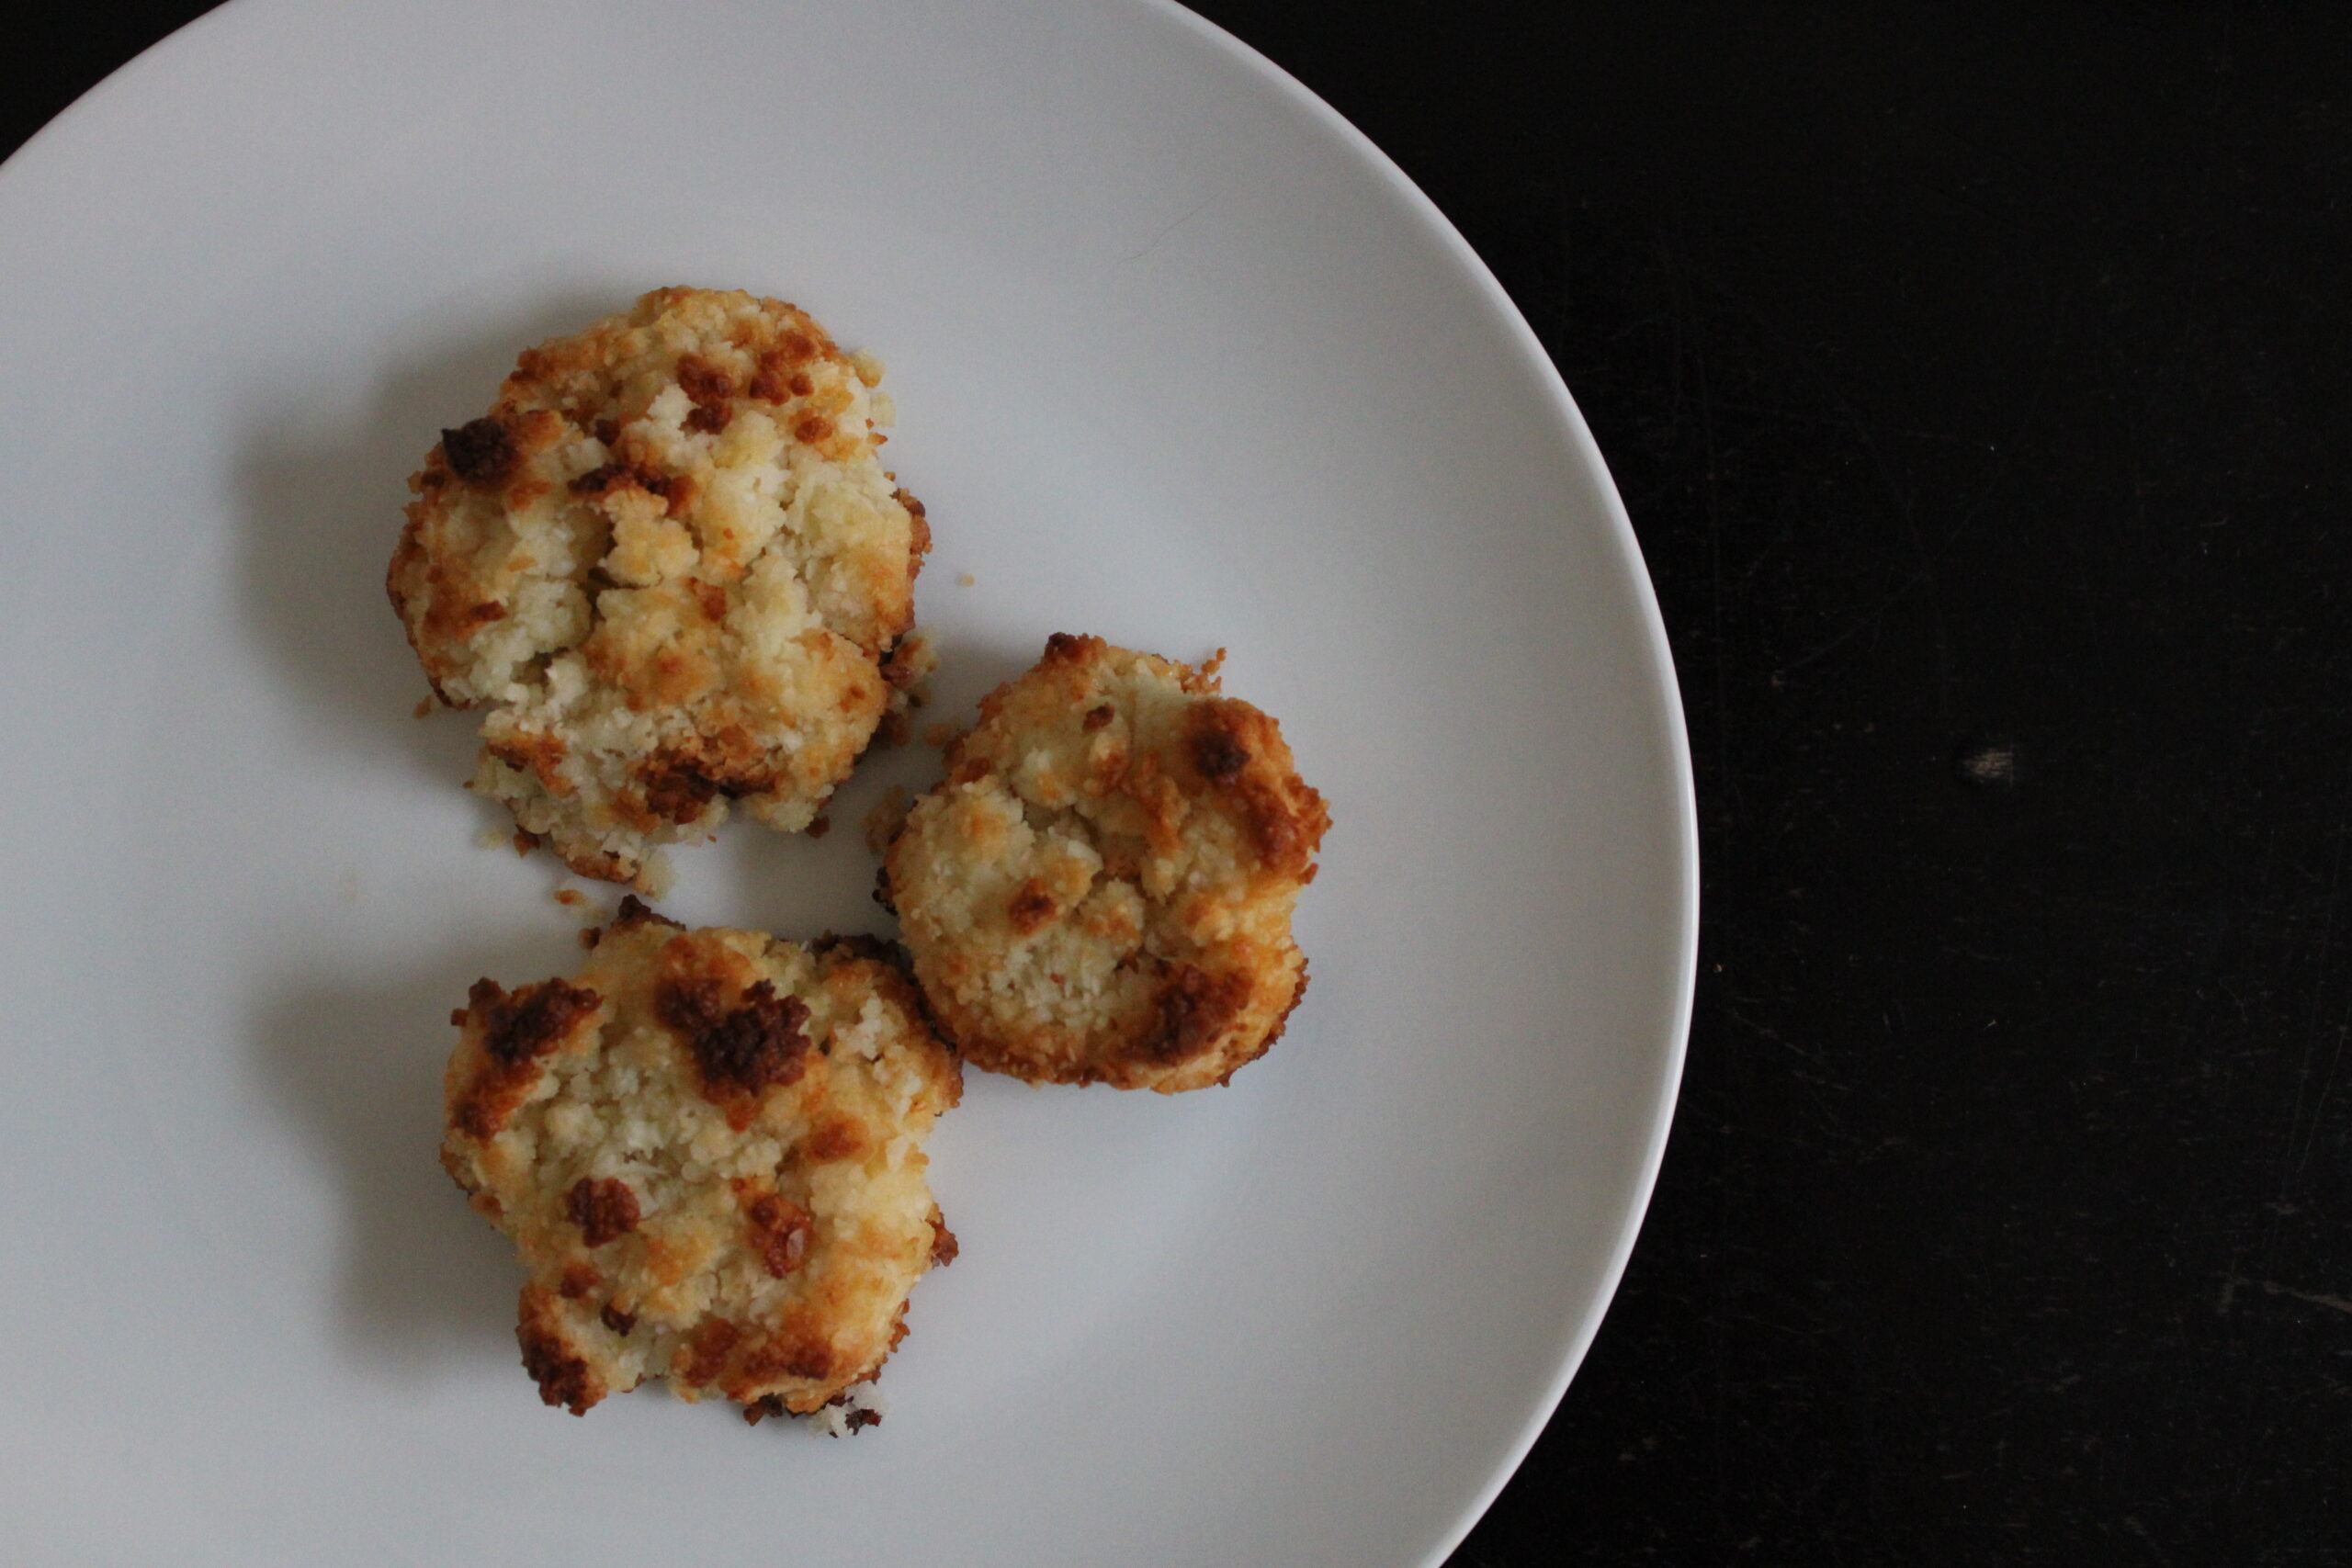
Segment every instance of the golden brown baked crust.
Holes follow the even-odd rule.
[[[632,310],[523,353],[488,414],[444,433],[417,475],[387,587],[435,694],[452,706],[485,708],[475,788],[498,798],[582,875],[639,881],[650,848],[716,828],[731,798],[783,831],[808,828],[894,703],[887,660],[912,623],[912,585],[930,538],[922,509],[880,466],[876,423],[889,423],[876,362],[848,357],[797,307],[744,294],[668,288],[644,296]]]
[[[1299,778],[1274,719],[1220,693],[1215,672],[1058,633],[1036,667],[984,698],[978,725],[950,747],[948,779],[917,803],[888,852],[882,891],[899,917],[920,984],[940,1026],[971,1064],[1035,1080],[1182,1090],[1221,1082],[1272,1044],[1306,987],[1306,963],[1291,936],[1291,915],[1329,819],[1323,799]]]
[[[918,995],[887,949],[848,941],[804,948],[743,931],[682,929],[630,899],[599,937],[579,976],[506,989],[482,979],[453,1019],[463,1032],[447,1071],[444,1163],[477,1209],[515,1241],[527,1271],[517,1325],[524,1363],[547,1403],[582,1414],[605,1395],[658,1376],[688,1400],[716,1392],[758,1414],[816,1411],[873,1376],[902,1335],[907,1296],[920,1275],[956,1250],[927,1187],[922,1139],[960,1094],[960,1067],[926,1025]]]

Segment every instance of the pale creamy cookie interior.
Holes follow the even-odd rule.
[[[741,930],[684,930],[628,898],[577,976],[506,989],[484,978],[454,1018],[463,1032],[447,1071],[444,1164],[481,1213],[515,1241],[526,1270],[518,1330],[525,1365],[548,1403],[581,1415],[605,1396],[658,1376],[690,1401],[715,1392],[759,1415],[816,1412],[871,1378],[902,1336],[909,1292],[925,1269],[956,1251],[927,1184],[923,1138],[961,1091],[959,1065],[925,1025],[919,998],[894,961],[868,938],[802,947]]]
[[[1306,987],[1306,962],[1291,934],[1292,914],[1330,818],[1321,797],[1299,778],[1275,720],[1219,691],[1216,674],[1083,637],[1055,636],[1039,665],[985,698],[978,724],[950,747],[947,780],[916,804],[888,852],[882,893],[898,913],[922,990],[941,1027],[970,1064],[1034,1080],[1183,1090],[1222,1081],[1269,1048]]]
[[[650,849],[715,829],[733,798],[771,827],[808,829],[913,673],[901,641],[911,626],[913,581],[930,541],[922,509],[883,468],[878,450],[892,415],[876,361],[849,356],[801,310],[749,295],[671,288],[645,295],[632,310],[524,353],[488,414],[445,433],[418,474],[387,587],[435,694],[447,705],[485,709],[475,788],[497,798],[581,874],[642,885]]]

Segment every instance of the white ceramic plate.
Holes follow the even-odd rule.
[[[0,1524],[11,1561],[88,1563],[851,1562],[882,1564],[1409,1564],[1440,1560],[1499,1486],[1558,1398],[1618,1277],[1654,1176],[1677,1078],[1693,959],[1694,854],[1687,764],[1666,647],[1634,541],[1589,435],[1535,342],[1475,257],[1396,169],[1302,88],[1189,14],[1147,0],[339,6],[240,0],[135,62],[28,146],[0,175],[0,765],[7,783],[0,1329],[17,1352],[0,1389]],[[1283,1043],[1226,1090],[1179,1097],[1030,1089],[978,1074],[934,1142],[934,1182],[965,1254],[918,1288],[884,1427],[847,1443],[640,1391],[578,1420],[543,1408],[515,1363],[513,1259],[435,1166],[446,1015],[476,975],[533,978],[577,961],[551,862],[481,849],[466,718],[411,719],[422,685],[379,586],[408,474],[441,427],[481,412],[516,349],[673,281],[780,293],[888,359],[902,420],[890,455],[938,528],[920,613],[942,636],[941,713],[954,714],[1067,628],[1192,658],[1228,646],[1227,688],[1277,714],[1338,822],[1298,923],[1317,983]],[[681,853],[673,913],[800,934],[876,923],[856,822],[885,784],[936,763],[918,746],[862,771],[821,844],[734,823],[717,845]]]

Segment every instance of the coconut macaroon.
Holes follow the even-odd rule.
[[[650,849],[715,829],[731,798],[779,830],[806,829],[871,738],[912,667],[893,656],[911,624],[913,582],[930,541],[922,509],[880,464],[878,426],[891,423],[877,361],[847,355],[796,306],[740,293],[668,288],[581,333],[524,352],[488,414],[444,433],[417,475],[387,586],[436,696],[454,707],[483,707],[482,752],[471,787],[501,800],[578,874],[641,885]]]
[[[723,928],[688,931],[627,898],[578,976],[506,989],[483,978],[452,1019],[463,1031],[446,1074],[444,1163],[476,1208],[515,1241],[529,1276],[519,1303],[522,1359],[547,1403],[577,1413],[654,1376],[689,1401],[715,1392],[745,1405],[747,1416],[817,1411],[872,1377],[901,1337],[908,1293],[924,1270],[956,1252],[926,1182],[922,1139],[961,1093],[959,1065],[926,1027],[915,989],[871,938],[800,946]]]
[[[1306,988],[1306,961],[1292,938],[1291,915],[1329,819],[1322,798],[1299,779],[1275,721],[1249,704],[1220,695],[1216,674],[1084,637],[1055,635],[1037,666],[984,698],[978,724],[950,746],[947,780],[917,803],[888,852],[881,893],[897,913],[933,1017],[970,1064],[1034,1080],[1180,1091],[1220,1082],[1269,1048]]]

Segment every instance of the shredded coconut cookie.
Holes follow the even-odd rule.
[[[418,474],[387,587],[436,695],[453,707],[484,707],[482,752],[471,787],[502,800],[581,875],[637,881],[650,848],[716,829],[732,798],[781,831],[807,829],[915,672],[893,655],[911,624],[913,581],[930,541],[922,506],[880,466],[877,424],[889,423],[878,360],[848,357],[797,307],[744,294],[669,288],[645,295],[631,310],[523,353],[489,414],[444,433]]]
[[[922,1139],[961,1092],[959,1066],[926,1027],[914,988],[873,939],[830,941],[808,949],[741,930],[686,931],[628,897],[575,980],[549,979],[509,992],[484,978],[452,1019],[463,1032],[447,1071],[444,1163],[476,1208],[515,1241],[530,1276],[521,1293],[519,1334],[524,1363],[547,1403],[582,1414],[606,1395],[659,1376],[689,1401],[715,1392],[746,1406],[746,1416],[820,1411],[870,1380],[902,1336],[905,1304],[919,1276],[956,1249],[927,1187]],[[848,1430],[879,1418],[867,1401],[845,1416]]]
[[[1251,705],[1219,694],[1216,674],[1083,637],[1054,636],[1039,665],[984,698],[978,725],[950,747],[947,780],[918,802],[888,851],[880,891],[898,914],[933,1016],[969,1063],[1027,1079],[1179,1091],[1220,1082],[1269,1048],[1305,990],[1306,963],[1291,936],[1291,915],[1329,819],[1323,799],[1299,779],[1275,721]]]

